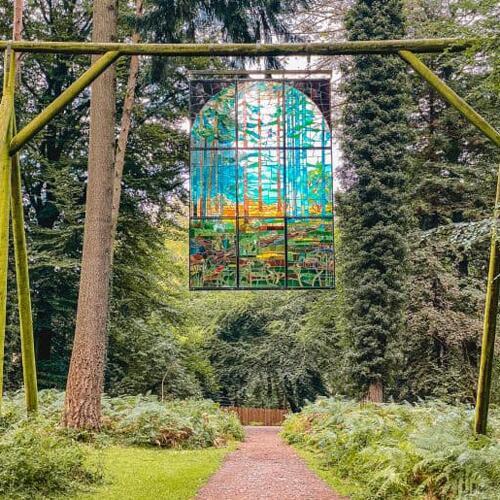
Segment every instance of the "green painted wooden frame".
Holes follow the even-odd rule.
[[[296,43],[274,44],[178,44],[116,43],[0,41],[0,49],[5,51],[4,79],[2,99],[0,105],[0,405],[3,391],[3,365],[6,318],[9,215],[11,210],[12,218],[21,331],[23,370],[27,409],[29,413],[37,410],[37,386],[27,253],[22,202],[19,161],[17,152],[58,113],[122,55],[152,55],[168,57],[233,56],[321,56],[376,54],[382,55],[397,54],[423,78],[452,106],[496,145],[500,147],[500,135],[486,120],[461,98],[424,64],[415,53],[439,53],[445,51],[462,51],[473,46],[478,40],[468,39],[442,38],[438,39],[382,40],[300,44]],[[104,54],[67,89],[19,132],[15,130],[14,96],[15,52],[86,54]],[[480,434],[486,433],[490,391],[491,387],[500,283],[500,251],[497,239],[497,226],[500,215],[500,171],[499,167],[492,229],[479,376],[475,417],[475,431]]]

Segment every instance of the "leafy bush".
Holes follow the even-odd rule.
[[[236,416],[228,412],[222,411],[216,403],[204,400],[184,400],[170,401],[162,403],[154,396],[139,396],[134,396],[110,398],[104,398],[103,403],[103,430],[113,438],[125,444],[144,445],[151,445],[172,448],[203,448],[213,446],[223,446],[230,440],[243,439],[243,430]]]
[[[497,415],[493,414],[491,420],[493,435],[477,437],[472,432],[472,410],[464,406],[451,406],[436,402],[417,405],[401,404],[373,405],[335,399],[322,399],[305,407],[302,412],[287,419],[282,433],[288,442],[314,451],[323,466],[340,478],[361,486],[362,493],[354,492],[350,498],[386,499],[390,498],[479,499],[500,499],[500,422]]]
[[[101,478],[97,468],[89,462],[88,456],[84,447],[56,428],[50,420],[40,417],[32,420],[21,420],[5,429],[0,434],[0,490],[3,494],[2,498],[44,498],[51,497],[56,494],[69,493],[96,482]]]
[[[101,435],[76,434],[71,432],[72,437],[98,439],[102,441],[106,439],[126,445],[149,445],[172,448],[201,448],[224,445],[230,440],[239,440],[243,438],[243,430],[237,417],[231,413],[221,410],[217,404],[207,400],[177,400],[162,402],[154,395],[138,395],[137,396],[103,397],[103,426]],[[56,390],[45,390],[40,392],[40,416],[56,425],[60,420],[64,399],[64,393]],[[16,393],[4,401],[3,415],[0,419],[0,432],[22,419],[24,414],[24,401],[22,393]]]

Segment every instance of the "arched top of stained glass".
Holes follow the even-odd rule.
[[[324,93],[328,91],[328,86],[324,89],[313,81],[299,81],[297,86],[279,81],[256,81],[231,83],[219,90],[213,95],[203,102],[205,96],[200,96],[199,109],[194,118],[191,132],[192,148],[224,149],[264,147],[304,148],[320,148],[329,147],[330,142],[329,111],[328,101]]]

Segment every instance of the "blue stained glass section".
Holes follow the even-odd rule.
[[[331,216],[333,211],[332,200],[332,174],[331,149],[293,149],[287,151],[287,172],[286,199],[287,215],[292,217],[325,216]]]
[[[232,150],[192,150],[191,163],[191,217],[236,217],[237,190],[236,167],[236,152]]]

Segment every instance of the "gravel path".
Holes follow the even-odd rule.
[[[222,467],[199,492],[196,498],[202,500],[339,500],[343,498],[334,493],[327,485],[313,473],[297,455],[291,447],[284,443],[279,436],[280,427],[246,427],[246,439],[238,450],[229,455]]]

